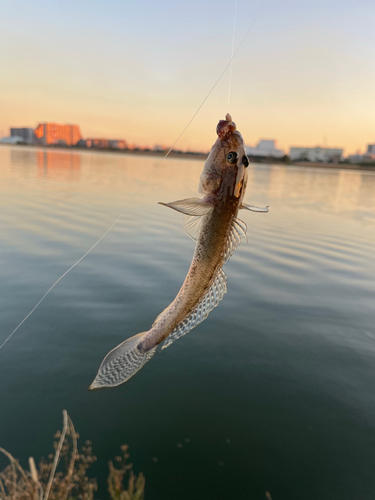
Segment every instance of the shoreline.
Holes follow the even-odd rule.
[[[91,153],[109,153],[131,155],[138,155],[159,157],[164,158],[166,151],[127,150],[104,148],[91,148],[69,147],[59,146],[55,147],[23,144],[10,144],[0,143],[0,146],[26,148],[31,148],[40,149],[46,151],[88,152]],[[257,161],[249,157],[250,163],[255,165],[262,164],[269,164],[277,166],[319,168],[339,170],[356,170],[371,171],[375,172],[375,166],[374,164],[334,163],[312,162],[284,162],[272,160],[267,161],[263,160]],[[206,160],[209,153],[201,153],[177,152],[171,151],[167,158],[182,159]]]
[[[28,144],[14,144],[0,143],[0,146],[40,149],[46,151],[65,151],[73,153],[76,152],[103,153],[108,153],[132,155],[140,155],[149,156],[164,157],[168,150],[164,151],[131,150],[125,149],[99,148],[91,148],[63,146],[48,146]],[[180,153],[172,151],[168,155],[168,157],[175,158],[206,160],[209,153],[182,152]]]
[[[334,163],[312,162],[293,162],[289,164],[295,166],[309,167],[320,168],[333,169],[340,170],[338,169],[349,170],[358,170],[375,171],[375,165],[371,164],[367,166],[365,163],[361,164],[343,163]]]

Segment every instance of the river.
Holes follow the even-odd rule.
[[[119,453],[119,446],[127,442],[135,472],[143,471],[146,478],[146,500],[236,500],[265,499],[268,491],[274,500],[374,500],[375,494],[375,172],[251,164],[245,203],[270,206],[269,214],[239,213],[248,226],[248,243],[243,242],[224,269],[228,277],[228,293],[204,323],[152,359],[132,380],[113,390],[87,391],[105,354],[124,339],[149,328],[157,315],[171,302],[185,278],[195,247],[183,230],[181,215],[156,203],[196,196],[202,160],[170,159],[104,153],[76,152],[18,147],[0,147],[0,344],[44,295],[48,288],[96,242],[126,206],[123,216],[89,255],[64,277],[0,351],[0,444],[27,466],[27,458],[45,456],[52,452],[52,435],[61,425],[63,408],[67,409],[83,440],[91,439],[99,462],[92,467],[101,487],[96,497],[106,499],[107,461]]]

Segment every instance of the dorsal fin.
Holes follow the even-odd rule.
[[[214,275],[208,288],[203,296],[197,305],[189,314],[171,333],[164,342],[162,349],[164,349],[170,345],[176,340],[180,338],[206,319],[210,311],[215,308],[223,297],[227,290],[226,284],[227,278],[223,270],[219,267]]]
[[[235,217],[233,217],[230,225],[228,229],[226,240],[223,250],[223,265],[227,262],[239,245],[242,238],[247,238],[246,232],[247,228],[246,224],[241,220]]]

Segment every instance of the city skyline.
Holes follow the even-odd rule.
[[[64,124],[53,122],[46,123],[40,123],[35,127],[9,127],[9,136],[0,137],[0,139],[15,138],[23,139],[27,144],[45,146],[55,146],[59,145],[72,146],[82,146],[104,148],[133,149],[139,147],[143,149],[147,148],[161,150],[168,150],[171,145],[159,145],[155,144],[151,145],[133,144],[129,143],[126,139],[100,138],[84,137],[79,124]],[[269,156],[280,158],[287,154],[288,150],[282,150],[276,148],[277,144],[277,139],[259,139],[254,147],[247,144],[247,155],[267,156],[267,152],[273,152]],[[370,149],[374,147],[373,145],[367,145]],[[200,151],[207,154],[210,151]],[[318,144],[315,148],[322,148]],[[296,149],[289,145],[289,149]],[[307,147],[303,146],[298,149],[303,149]]]
[[[0,81],[0,130],[4,132],[9,126],[20,127],[39,122],[79,123],[86,137],[124,137],[128,142],[146,146],[174,143],[230,59],[234,7],[223,0],[177,4],[167,1],[131,3],[112,0],[105,6],[96,2],[94,7],[85,0],[77,4],[69,0],[63,5],[38,1],[31,5],[24,0],[4,1],[0,30],[2,74]],[[375,69],[371,63],[374,38],[375,6],[366,1],[319,0],[312,5],[304,0],[270,1],[263,5],[261,1],[247,2],[239,0],[235,47],[239,44],[254,21],[254,26],[234,60],[231,99],[229,110],[248,144],[254,145],[262,138],[277,138],[278,147],[287,151],[291,145],[342,147],[348,155],[375,141]],[[228,112],[228,70],[175,148],[186,150],[208,150],[215,135],[216,122]]]
[[[48,123],[39,123],[36,128],[28,127],[10,127],[10,136],[0,137],[0,144],[23,144],[36,146],[71,147],[129,151],[133,150],[144,151],[183,153],[182,149],[172,148],[168,145],[146,145],[131,144],[125,139],[83,137],[79,124],[62,124],[52,122]],[[246,154],[257,161],[267,159],[286,161],[286,160],[331,163],[338,163],[344,160],[353,163],[375,163],[375,144],[367,144],[363,154],[359,152],[354,154],[344,155],[344,148],[330,148],[325,146],[290,146],[288,151],[277,148],[277,139],[260,139],[254,147],[246,143]],[[208,154],[208,151],[195,151],[189,150],[184,152],[196,155]]]

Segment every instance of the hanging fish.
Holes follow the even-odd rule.
[[[240,243],[242,237],[246,237],[246,224],[236,217],[240,208],[258,212],[268,212],[268,207],[259,208],[244,204],[243,199],[246,188],[248,160],[245,150],[243,139],[228,113],[225,120],[218,121],[217,130],[218,138],[213,146],[205,164],[200,180],[199,191],[205,197],[186,199],[162,204],[184,214],[185,218],[184,227],[189,236],[196,241],[196,247],[190,268],[183,284],[175,299],[157,318],[149,331],[140,333],[126,340],[109,352],[102,362],[90,389],[96,389],[117,386],[127,381],[151,359],[160,343],[164,341],[163,350],[205,320],[212,309],[216,307],[225,294],[227,278],[222,268]]]

